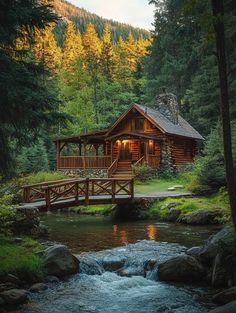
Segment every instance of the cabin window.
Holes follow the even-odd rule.
[[[140,118],[139,119],[135,119],[134,122],[134,129],[137,130],[144,130],[144,119]]]

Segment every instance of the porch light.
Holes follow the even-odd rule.
[[[153,144],[153,140],[149,140],[149,145],[152,146]]]
[[[116,140],[116,142],[119,146],[121,144],[121,140]]]
[[[122,140],[122,143],[126,144],[129,140]]]

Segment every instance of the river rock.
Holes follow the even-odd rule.
[[[126,258],[118,256],[110,255],[103,257],[103,259],[102,264],[105,270],[108,271],[116,271],[122,268],[124,265],[126,261]]]
[[[199,254],[201,261],[209,265],[212,265],[214,260],[215,260],[217,254],[222,252],[222,247],[231,247],[235,246],[234,235],[234,234],[231,228],[227,227],[226,227],[209,238],[206,243],[201,250]]]
[[[167,219],[169,222],[173,222],[177,221],[177,220],[179,217],[181,213],[181,210],[176,208],[171,208],[168,214]]]
[[[43,291],[49,288],[48,287],[46,284],[42,283],[37,283],[33,285],[32,285],[29,290],[30,292],[34,293],[38,293]]]
[[[212,300],[214,302],[221,305],[226,304],[233,301],[236,301],[236,287],[232,287],[232,288],[227,289],[220,292],[215,295]]]
[[[236,313],[236,301],[231,301],[233,302],[230,302],[223,306],[221,306],[217,308],[210,311],[209,313]]]
[[[0,292],[0,297],[2,297],[6,304],[12,305],[17,304],[22,304],[27,302],[28,300],[28,293],[26,290],[20,289],[10,289],[12,290],[5,291],[1,293]]]
[[[55,276],[49,276],[51,275],[47,276],[45,279],[45,282],[50,283],[59,283],[60,282],[59,278]]]
[[[180,255],[165,262],[159,265],[157,273],[159,279],[164,281],[185,282],[194,283],[194,282],[202,280],[204,277],[205,271],[203,267],[196,259],[191,256],[185,255]]]
[[[205,209],[200,209],[190,214],[187,214],[185,215],[181,218],[181,222],[184,223],[194,225],[201,225],[216,224],[217,222],[216,218],[222,216],[222,213],[218,211],[212,212],[209,211]]]
[[[19,286],[10,282],[5,282],[7,283],[1,283],[0,286],[0,292],[12,289],[15,289]]]
[[[186,254],[194,257],[198,257],[201,250],[201,247],[197,246],[195,247],[193,247],[187,250],[186,253]]]
[[[18,277],[14,275],[10,274],[4,274],[0,275],[0,283],[8,283],[6,282],[12,283],[19,286],[20,285],[20,281]]]
[[[49,275],[51,275],[61,277],[68,275],[70,275],[78,272],[79,270],[79,260],[73,255],[71,253],[67,247],[63,245],[54,245],[44,250],[44,254],[45,258],[47,271]]]

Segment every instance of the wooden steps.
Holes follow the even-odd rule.
[[[132,162],[130,161],[125,161],[122,160],[118,161],[118,162],[116,171],[112,174],[112,178],[123,179],[121,178],[128,179],[133,177],[132,166]]]

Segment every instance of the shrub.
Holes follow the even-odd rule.
[[[16,214],[16,210],[13,204],[12,205],[13,195],[5,195],[0,198],[0,232],[3,233],[10,233],[10,230],[14,220],[14,218]]]
[[[207,139],[203,151],[203,155],[196,159],[192,172],[192,177],[189,176],[190,180],[188,185],[190,190],[196,193],[201,194],[212,194],[218,191],[222,187],[226,186],[225,170],[224,165],[224,156],[223,149],[222,130],[219,124],[210,134]],[[232,138],[234,159],[236,160],[236,125],[235,121],[232,125]]]
[[[153,169],[145,163],[144,164],[135,166],[133,166],[133,172],[136,179],[141,181],[145,181],[151,179],[155,177],[157,173],[155,169]]]

